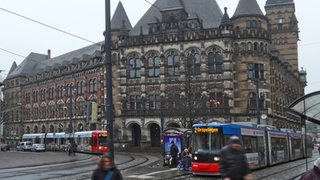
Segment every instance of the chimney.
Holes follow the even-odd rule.
[[[48,59],[51,59],[51,50],[49,48],[47,51]]]

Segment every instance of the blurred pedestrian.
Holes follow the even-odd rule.
[[[319,158],[314,162],[314,166],[313,169],[311,169],[307,171],[301,176],[300,180],[320,180],[320,158]]]
[[[99,161],[97,169],[95,169],[92,175],[91,180],[123,180],[123,178],[120,172],[121,171],[117,169],[113,160],[109,153],[105,153],[107,154],[102,155]]]
[[[243,180],[252,179],[252,174],[251,176],[250,171],[245,154],[241,147],[239,137],[235,136],[231,136],[230,139],[229,144],[222,149],[220,153],[220,157],[219,166],[221,175],[223,180]]]
[[[178,163],[178,158],[179,150],[177,146],[176,145],[173,140],[171,141],[170,154],[172,159],[171,160],[171,167],[173,168],[177,167]]]
[[[186,147],[182,153],[182,159],[181,163],[182,163],[184,171],[185,170],[189,170],[189,169],[191,165],[191,159],[190,154],[187,147]]]
[[[74,140],[73,140],[71,144],[72,153],[75,157],[77,149],[77,145]]]

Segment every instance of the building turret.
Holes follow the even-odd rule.
[[[231,21],[227,12],[227,7],[225,7],[224,10],[224,14],[221,21],[219,28],[221,29],[228,30],[233,27],[233,25]]]
[[[122,1],[120,1],[113,15],[111,22],[111,26],[112,42],[117,42],[117,41],[125,39],[129,35],[129,31],[132,29],[132,25],[131,24],[124,8],[121,2]]]

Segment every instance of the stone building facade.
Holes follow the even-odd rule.
[[[160,143],[161,129],[171,127],[190,128],[193,123],[216,122],[228,123],[235,122],[249,122],[272,125],[280,128],[301,129],[300,118],[287,113],[286,108],[292,101],[304,94],[305,80],[300,79],[301,75],[305,75],[305,71],[299,73],[297,52],[298,26],[294,11],[294,0],[267,0],[265,6],[266,14],[263,14],[256,0],[239,0],[237,8],[230,19],[226,7],[223,12],[215,0],[205,0],[195,3],[188,0],[157,0],[133,28],[120,1],[111,21],[112,48],[114,118],[114,141],[118,144],[142,147],[158,147]],[[50,50],[46,55],[32,53],[18,67],[15,63],[4,83],[6,124],[4,136],[9,143],[19,141],[23,133],[67,131],[71,123],[73,131],[106,128],[105,107],[106,94],[104,44],[99,43],[54,58],[50,58]],[[101,116],[98,120],[93,122],[87,119],[89,102],[97,102]]]

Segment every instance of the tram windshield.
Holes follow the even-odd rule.
[[[98,137],[99,146],[107,146],[108,144],[108,138],[107,133],[100,133]]]
[[[197,128],[194,129],[192,148],[192,153],[197,154],[217,154],[220,152],[221,146],[221,137],[218,132],[217,128],[205,127],[201,127],[201,129]]]

